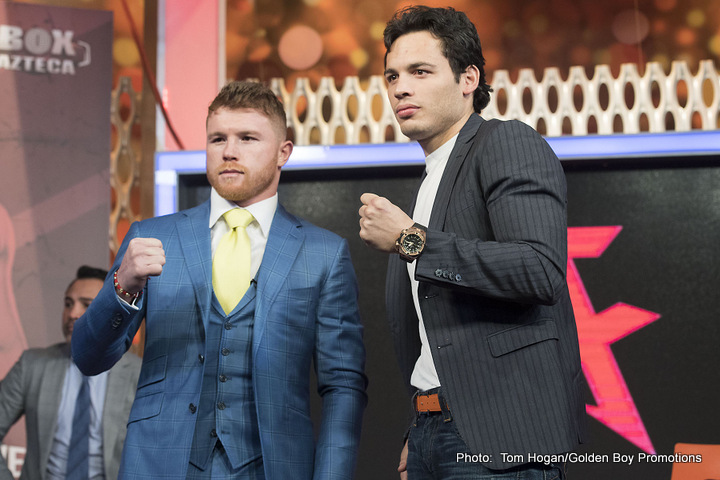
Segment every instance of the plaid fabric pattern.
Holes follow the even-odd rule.
[[[353,475],[364,408],[367,402],[362,329],[357,308],[357,286],[346,240],[292,216],[279,206],[274,218],[258,276],[252,345],[252,377],[264,466],[267,479],[310,479],[314,476],[332,479],[350,479]],[[117,256],[113,269],[118,269],[128,243],[133,237],[152,237],[162,240],[167,259],[161,276],[149,278],[137,312],[118,302],[111,283],[107,282],[83,318],[76,323],[73,338],[74,359],[84,374],[107,370],[128,347],[144,317],[146,322],[146,344],[136,398],[130,416],[120,478],[140,479],[174,479],[186,477],[208,355],[207,339],[212,305],[210,232],[208,226],[209,203],[172,215],[133,223]],[[309,412],[309,377],[312,366],[316,369],[323,410],[316,440]]]

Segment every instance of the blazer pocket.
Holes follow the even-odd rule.
[[[493,357],[499,357],[527,346],[532,345],[547,340],[553,339],[558,340],[559,336],[555,322],[551,320],[541,320],[527,325],[523,325],[491,334],[487,338],[490,350]]]
[[[162,381],[166,377],[167,357],[168,356],[164,355],[150,360],[144,361],[142,367],[138,382],[137,388],[139,389],[148,385]]]
[[[165,393],[159,392],[145,396],[136,398],[130,413],[128,421],[128,424],[157,416],[161,411]]]

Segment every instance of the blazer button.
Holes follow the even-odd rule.
[[[459,282],[463,279],[462,278],[460,274],[456,274],[455,276],[455,280],[458,282]]]
[[[213,428],[210,433],[210,436],[214,438],[218,436],[217,435],[216,429]]]
[[[122,315],[118,313],[115,313],[112,317],[112,329],[116,329],[121,325],[122,321]]]
[[[225,322],[224,327],[227,331],[228,330],[232,329],[232,325],[231,322]]]
[[[198,356],[199,363],[202,364],[204,363],[204,355],[200,354]]]
[[[227,381],[227,376],[223,374],[222,373],[219,377],[219,381],[223,383]]]
[[[225,348],[224,347],[221,351],[221,354],[224,356],[228,356],[230,352],[229,349]]]
[[[435,272],[434,271],[436,277],[442,277],[443,271],[440,269],[436,269]]]
[[[220,410],[224,410],[226,407],[225,403],[221,401],[217,404],[217,408]]]
[[[442,274],[443,278],[448,279],[449,277],[448,271],[446,270],[444,270]]]
[[[196,413],[197,407],[192,403],[189,404],[189,409],[192,414]]]

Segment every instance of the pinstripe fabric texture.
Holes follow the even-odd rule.
[[[357,284],[346,241],[287,213],[280,205],[272,223],[257,280],[255,319],[252,346],[254,391],[266,479],[352,478],[363,413],[367,401],[362,330],[357,308]],[[153,237],[162,240],[167,259],[161,276],[149,278],[137,312],[118,302],[111,282],[107,282],[84,316],[74,325],[73,354],[80,369],[88,375],[109,368],[129,346],[143,318],[146,322],[146,343],[136,399],[131,412],[120,478],[137,479],[185,478],[188,465],[206,357],[205,344],[212,298],[210,231],[208,227],[209,201],[196,208],[132,224],[117,257],[113,270],[118,268],[129,242],[133,237]],[[322,418],[315,441],[309,406],[309,371],[313,366],[317,371],[318,391],[323,400]]]
[[[501,453],[544,454],[570,451],[586,438],[581,365],[576,326],[565,279],[567,256],[566,189],[564,173],[558,159],[539,134],[521,122],[486,121],[474,114],[462,129],[443,175],[429,222],[426,248],[416,265],[420,303],[437,371],[458,429],[472,452],[492,455],[488,468],[508,468],[516,464],[503,461]],[[404,379],[412,392],[409,379],[420,350],[417,316],[414,311],[405,264],[394,254],[389,261],[386,289],[388,317]]]

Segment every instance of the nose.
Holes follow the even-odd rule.
[[[410,82],[407,76],[403,75],[399,75],[393,84],[392,93],[395,97],[399,99],[408,96],[412,95],[412,90]]]
[[[237,142],[231,138],[226,141],[223,151],[223,159],[226,161],[237,160],[238,156],[237,147]]]
[[[76,302],[73,306],[70,311],[70,316],[73,320],[77,320],[78,319],[85,313],[86,309],[85,305],[84,305],[80,302]]]

